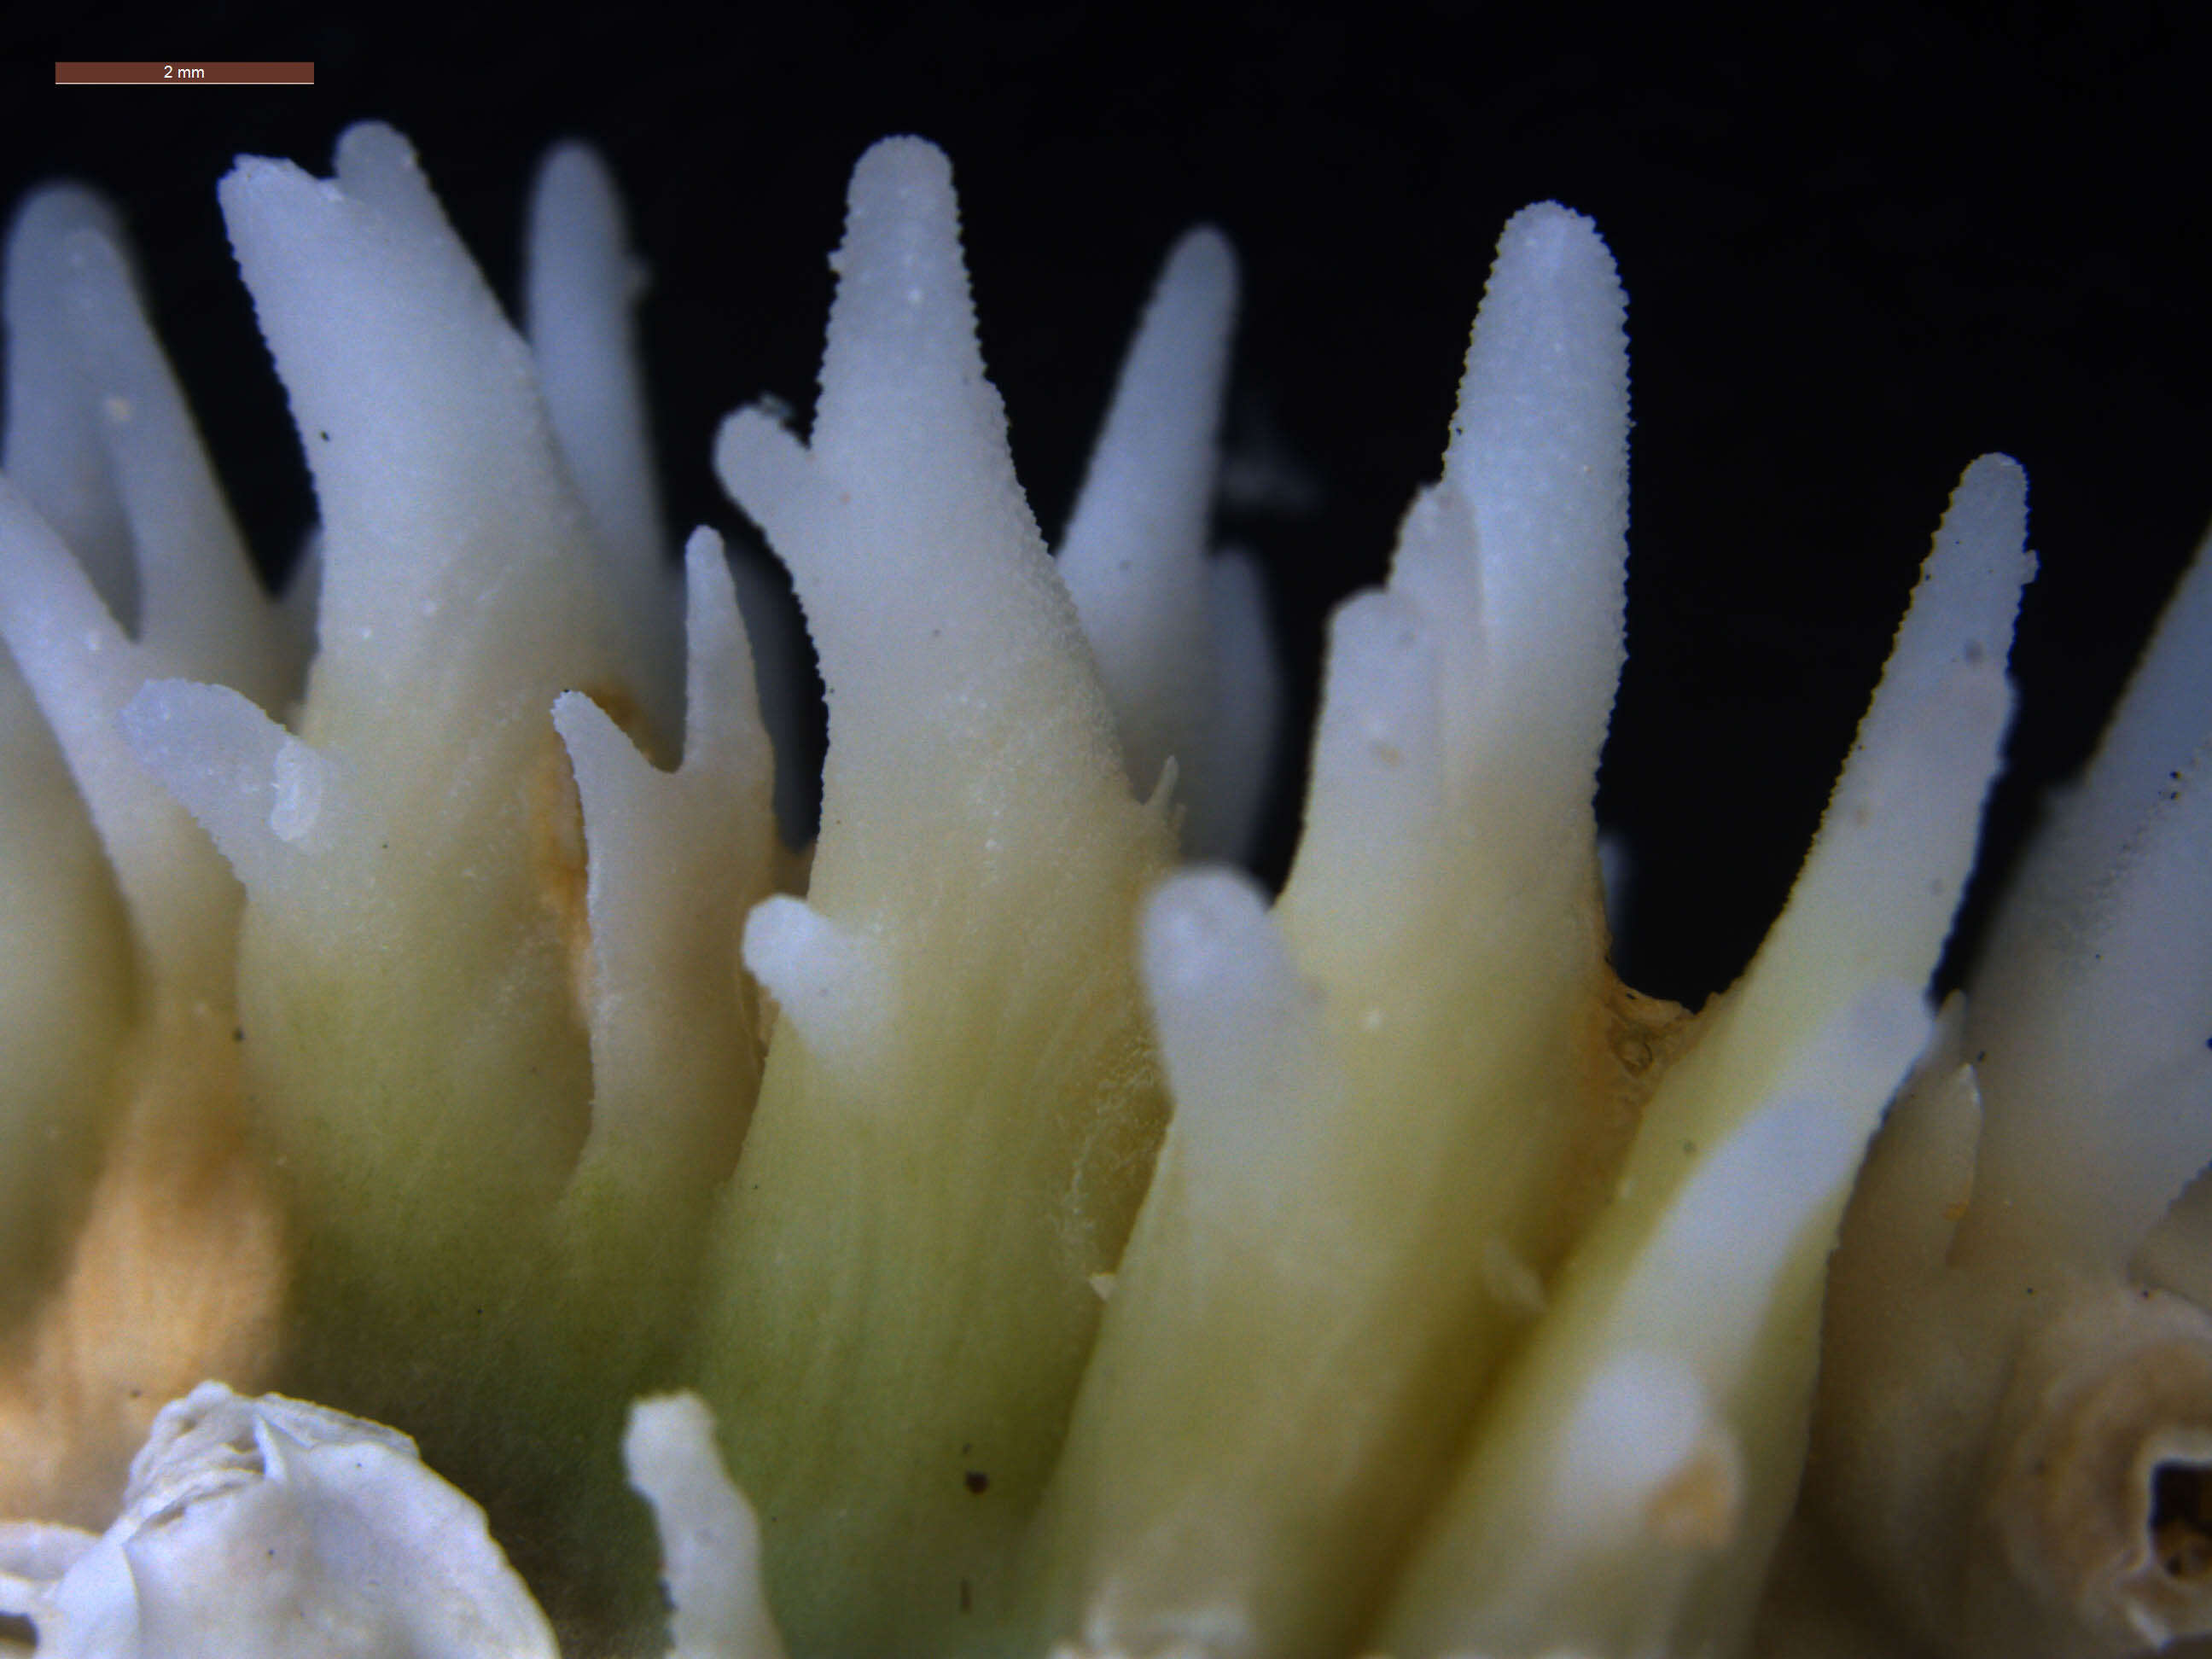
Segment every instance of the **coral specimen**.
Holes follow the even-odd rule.
[[[2187,587],[2090,775],[1997,929],[1989,968],[1940,1023],[1923,1000],[1966,878],[2012,703],[2004,666],[2028,556],[2023,475],[2002,456],[1966,470],[1790,902],[1741,982],[1695,1015],[1625,988],[1610,968],[1591,803],[1623,648],[1628,405],[1622,289],[1593,225],[1548,204],[1508,223],[1476,323],[1441,477],[1407,512],[1388,582],[1336,615],[1298,855],[1279,899],[1222,865],[1251,835],[1277,722],[1276,667],[1257,576],[1206,539],[1237,272],[1222,237],[1194,231],[1168,258],[1056,560],[1028,510],[977,341],[945,159],[918,139],[879,143],[854,172],[818,400],[803,439],[766,403],[726,422],[714,469],[793,576],[830,701],[820,839],[804,859],[779,845],[749,627],[711,532],[667,564],[628,331],[634,284],[613,186],[587,151],[551,156],[532,205],[527,337],[510,327],[396,132],[349,130],[329,180],[248,158],[222,185],[229,232],[313,471],[320,523],[283,602],[261,597],[100,204],[66,187],[33,198],[12,231],[0,562],[9,1077],[0,1085],[1,1512],[1,1590],[54,1654],[167,1652],[830,1653],[1683,1654],[1810,1647],[1863,1617],[1908,1651],[2116,1653],[2204,1628],[2212,1385],[2202,1197],[2183,1191],[2206,1157],[2203,577]],[[1861,1154],[1905,1085],[1847,1220]]]

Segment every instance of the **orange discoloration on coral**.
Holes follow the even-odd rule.
[[[1705,1009],[1693,1012],[1681,1005],[1631,989],[1607,965],[1601,968],[1582,1030],[1582,1120],[1558,1176],[1545,1242],[1547,1262],[1557,1257],[1609,1200],[1649,1101],[1663,1076],[1684,1056],[1706,1026]],[[1594,890],[1589,903],[1602,905]]]
[[[0,1516],[33,1516],[100,1528],[112,1517],[131,1461],[161,1406],[210,1376],[255,1393],[272,1370],[287,1274],[283,1229],[272,1195],[247,1146],[240,1105],[238,1045],[228,1018],[204,1007],[159,1014],[142,1030],[122,1067],[126,1099],[62,1282],[9,1344],[11,1363],[0,1374]]]
[[[1709,1435],[1674,1473],[1651,1493],[1644,1508],[1645,1522],[1660,1539],[1675,1547],[1710,1552],[1725,1549],[1735,1540],[1741,1512],[1742,1481],[1741,1459],[1732,1439],[1721,1433]]]

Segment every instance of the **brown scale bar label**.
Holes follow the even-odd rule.
[[[55,85],[313,85],[315,67],[312,62],[180,62],[152,60],[127,62],[56,62]]]

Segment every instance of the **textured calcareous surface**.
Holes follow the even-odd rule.
[[[1334,618],[1298,854],[1279,897],[1236,872],[1281,734],[1262,586],[1208,534],[1238,272],[1225,240],[1200,228],[1170,251],[1057,553],[1030,517],[977,344],[948,165],[920,140],[886,140],[854,172],[818,400],[803,436],[767,403],[726,422],[713,465],[793,580],[830,699],[819,842],[782,847],[748,617],[715,534],[667,556],[629,334],[635,274],[611,181],[580,148],[549,157],[532,209],[526,331],[509,325],[397,133],[369,125],[341,137],[331,179],[249,157],[222,185],[222,210],[313,474],[320,521],[282,601],[261,594],[100,203],[58,186],[19,210],[7,252],[7,425],[0,463],[0,1603],[52,1654],[998,1654],[1346,1655],[2124,1654],[2212,1628],[2212,1209],[2189,1183],[2212,1153],[2212,844],[2196,770],[2212,716],[2212,575],[2187,580],[2082,786],[2059,807],[1962,1000],[1926,1006],[2012,707],[2004,665],[2030,556],[2021,469],[1986,456],[1962,477],[1796,889],[1743,980],[1697,1013],[1637,995],[1609,968],[1591,799],[1623,648],[1629,392],[1622,286],[1594,226],[1548,204],[1507,224],[1477,319],[1440,477],[1407,508],[1388,580]]]

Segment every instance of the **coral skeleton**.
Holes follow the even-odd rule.
[[[283,596],[263,592],[101,201],[57,185],[18,209],[5,256],[6,419],[0,493],[0,1646],[71,1659],[228,1656],[1329,1656],[2127,1655],[2212,1632],[2212,573],[2187,577],[2084,779],[2057,805],[1962,995],[1928,1005],[2014,707],[2005,665],[2029,555],[2025,477],[2001,455],[1966,469],[1789,902],[1741,981],[1697,1012],[1632,991],[1612,972],[1592,801],[1624,648],[1629,404],[1623,288],[1593,224],[1544,204],[1504,228],[1437,479],[1409,505],[1387,580],[1333,618],[1300,842],[1279,896],[1239,872],[1283,739],[1279,663],[1257,566],[1210,539],[1238,270],[1220,234],[1194,229],[1167,257],[1057,551],[1031,517],[978,344],[947,161],[916,138],[877,144],[854,173],[817,403],[803,433],[770,401],[728,417],[712,464],[793,579],[829,702],[818,842],[778,838],[774,617],[750,615],[713,531],[669,556],[631,332],[638,270],[605,167],[573,144],[547,158],[530,209],[525,330],[510,325],[398,133],[367,124],[341,137],[331,179],[247,157],[221,184],[222,213],[313,474],[319,520]]]

